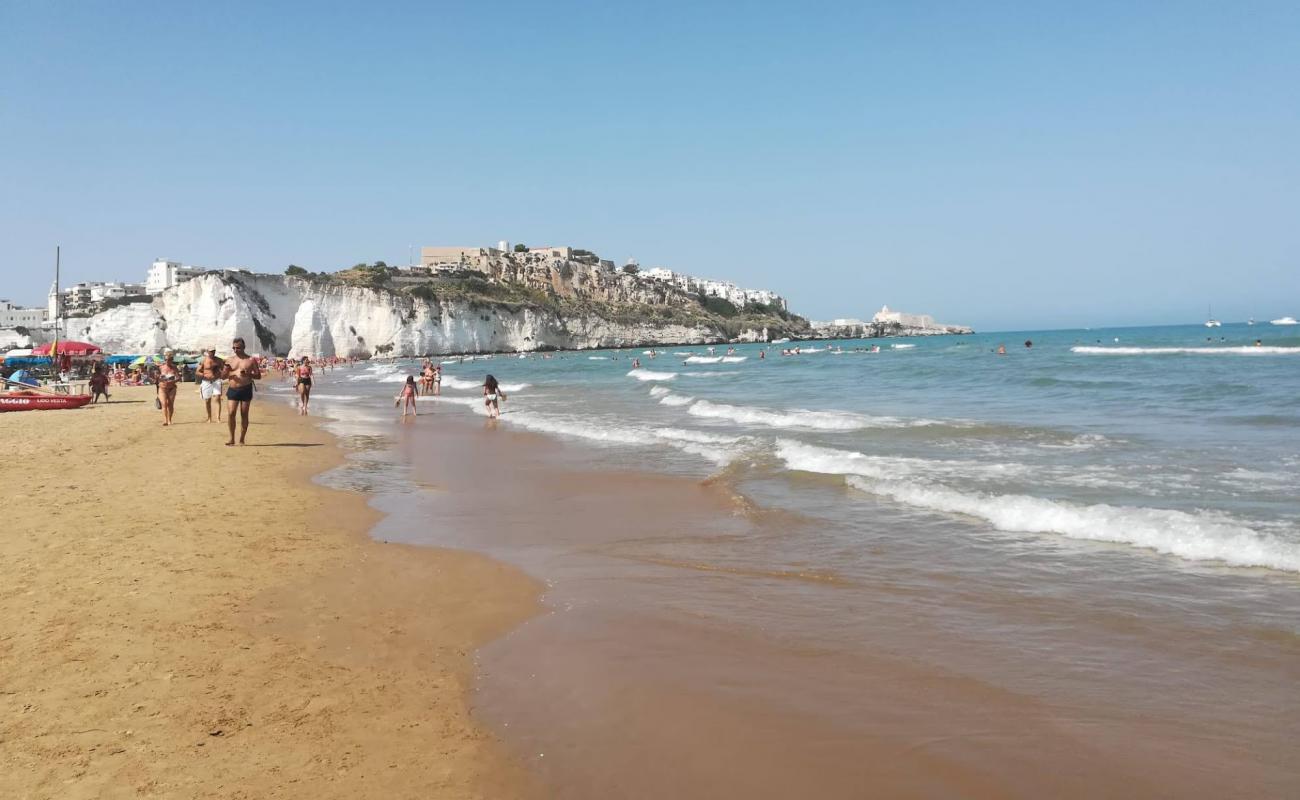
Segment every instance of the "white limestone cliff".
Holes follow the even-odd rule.
[[[300,355],[369,357],[373,355],[412,356],[430,354],[523,351],[550,348],[566,349],[720,341],[719,333],[707,326],[665,323],[649,318],[632,321],[610,320],[595,314],[561,317],[548,310],[461,300],[425,300],[398,293],[303,278],[230,272],[206,274],[164,291],[148,303],[119,305],[89,317],[68,319],[65,337],[96,343],[109,352],[149,353],[168,347],[193,352],[212,345],[225,352],[232,338],[243,337],[252,352]]]

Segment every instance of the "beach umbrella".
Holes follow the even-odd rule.
[[[102,349],[90,343],[74,341],[58,341],[56,345],[58,354],[70,356],[86,356],[102,354]],[[39,356],[48,356],[55,345],[45,344],[33,349],[33,354]]]
[[[39,382],[33,374],[28,370],[24,369],[20,369],[11,374],[8,380],[12,382],[32,386],[38,386]]]
[[[33,355],[33,352],[31,348],[16,348],[8,351],[5,355],[6,358],[13,357],[24,357]]]
[[[142,355],[129,362],[129,366],[135,366],[154,365],[163,363],[165,359],[162,355]]]

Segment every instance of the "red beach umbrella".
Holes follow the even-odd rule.
[[[90,343],[64,340],[57,342],[57,352],[61,355],[65,355],[77,357],[82,357],[99,354],[103,352],[101,348]],[[33,349],[32,354],[36,356],[50,356],[51,344],[44,344]]]

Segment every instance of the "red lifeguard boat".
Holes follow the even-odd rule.
[[[91,399],[91,395],[61,395],[24,391],[0,393],[0,412],[39,410],[52,410],[78,408],[88,404]]]

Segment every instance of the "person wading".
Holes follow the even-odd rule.
[[[254,388],[254,381],[263,377],[258,360],[245,352],[245,341],[241,338],[235,338],[232,343],[233,356],[224,363],[223,376],[228,382],[226,396],[228,402],[227,419],[230,437],[227,446],[235,446],[236,411],[240,417],[239,445],[244,445],[249,422],[250,409]]]

